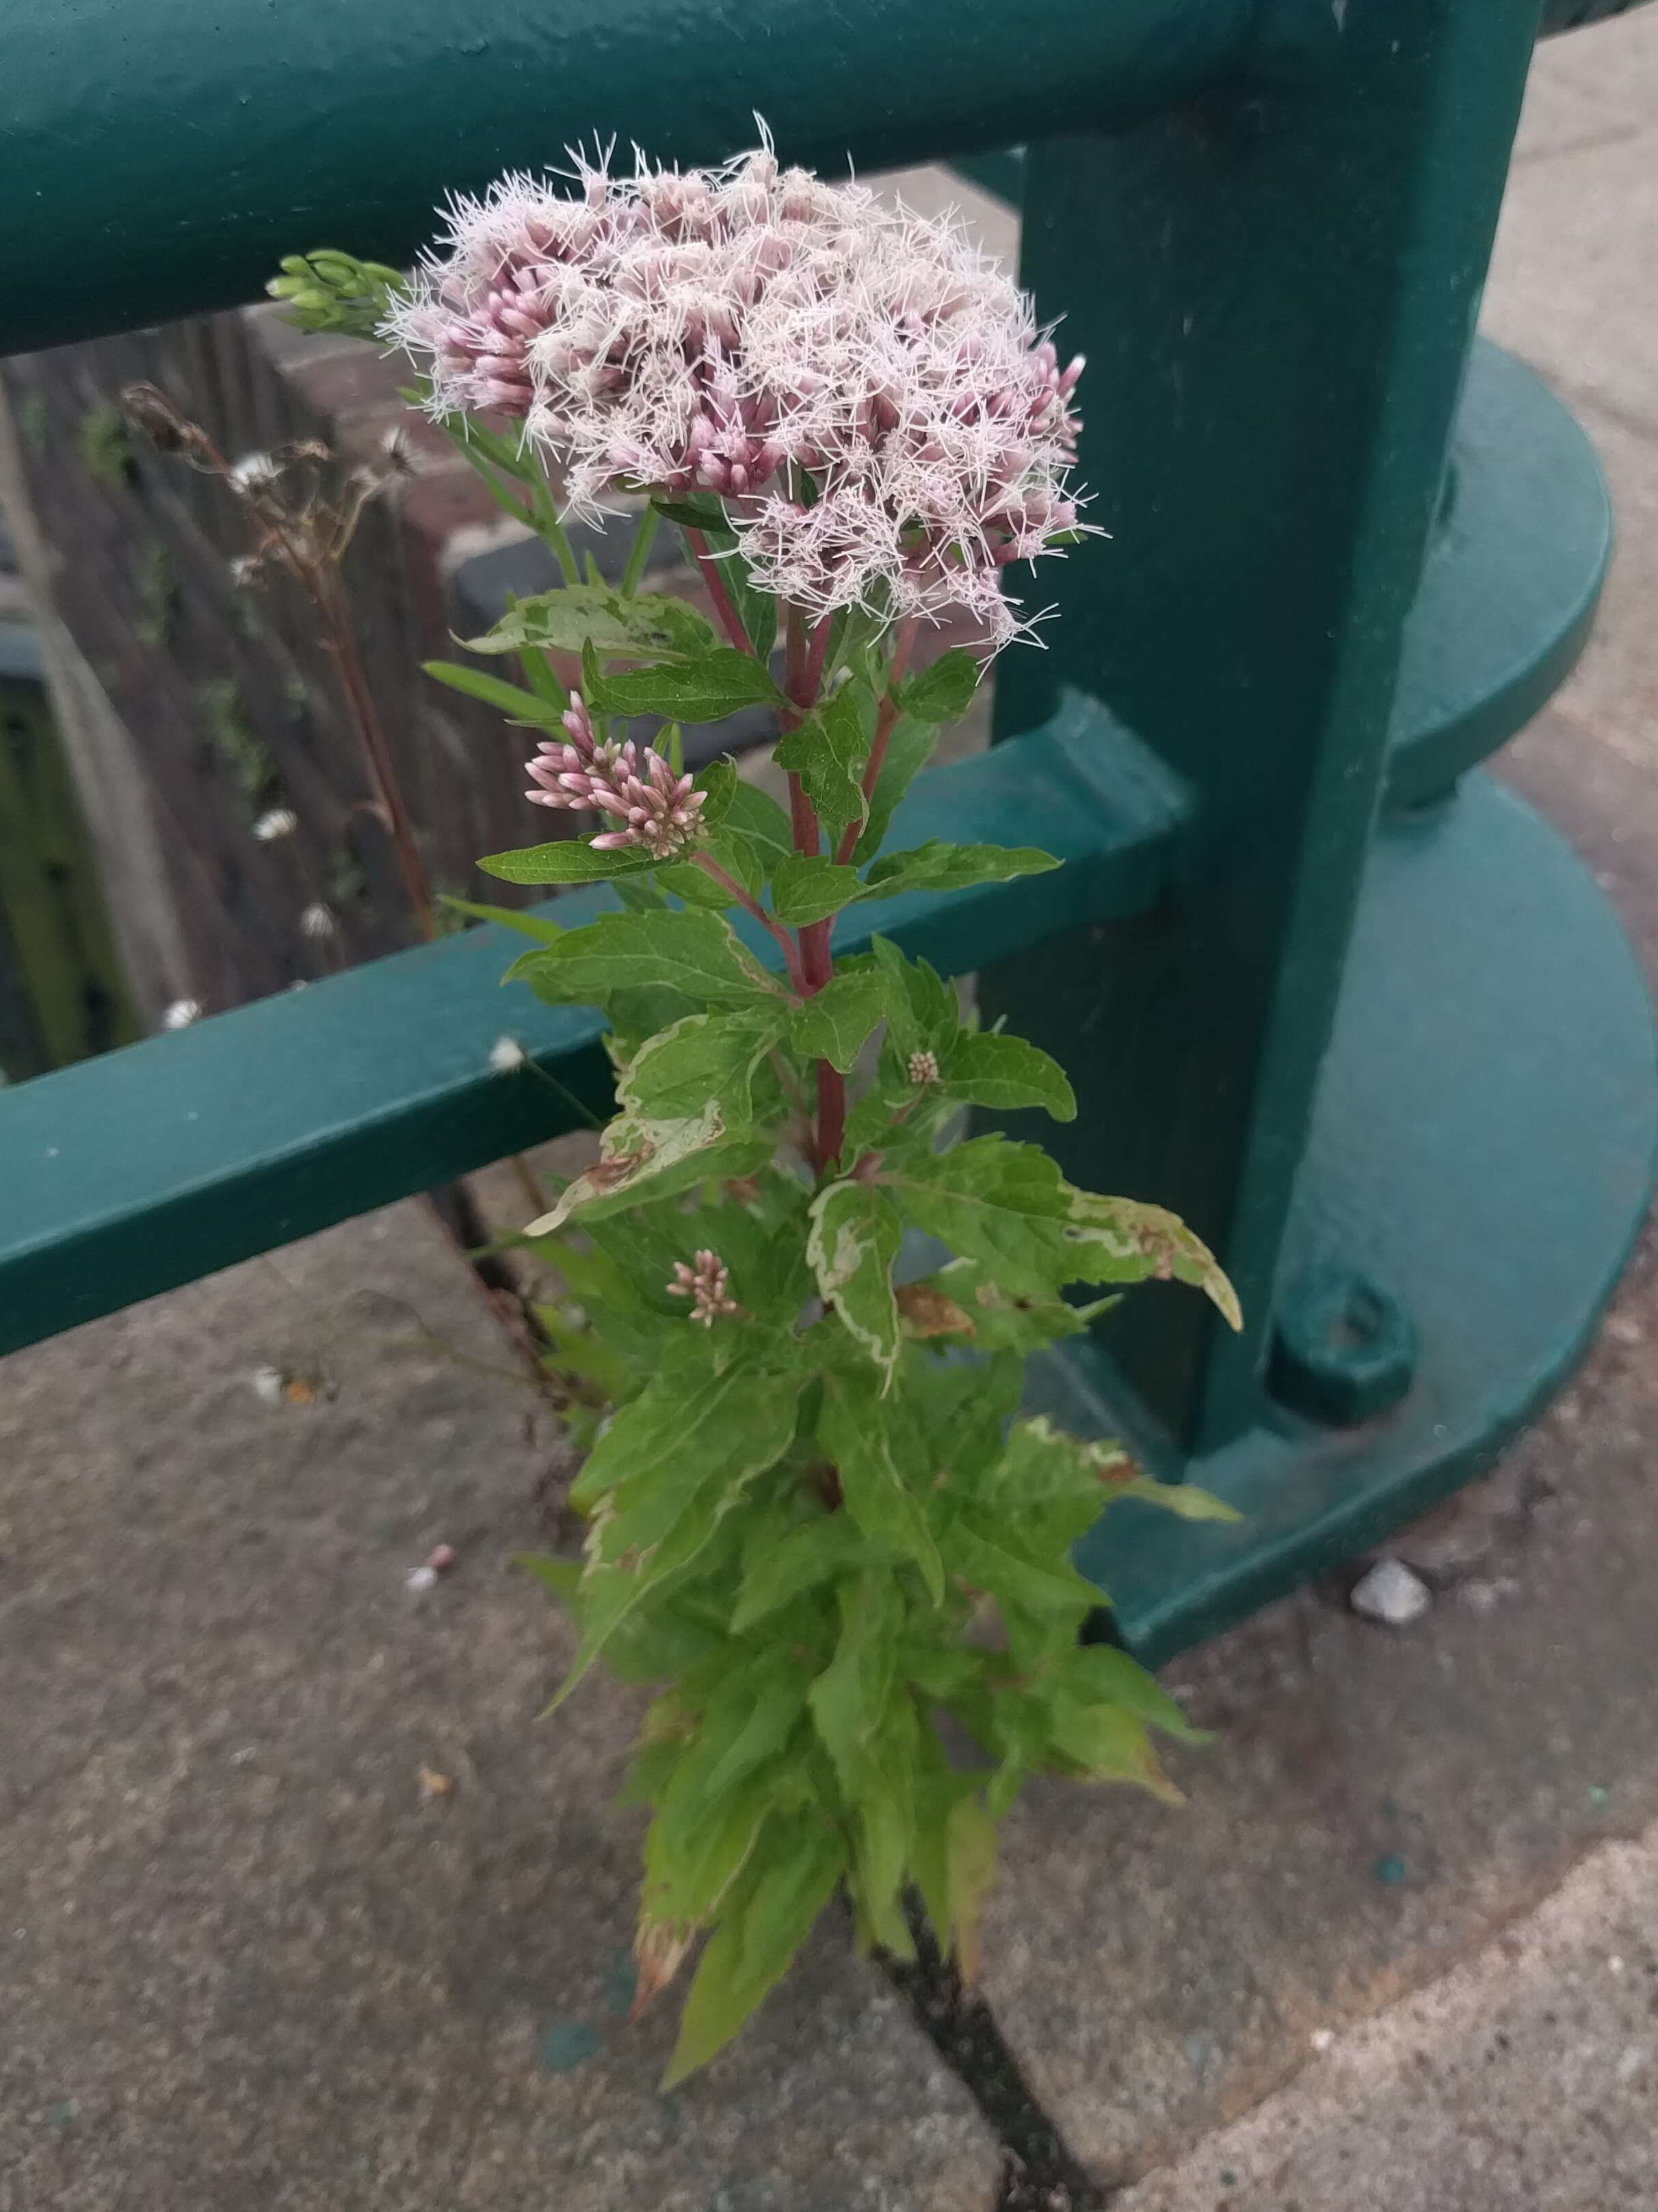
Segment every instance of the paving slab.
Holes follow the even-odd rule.
[[[1658,1829],[1637,1840],[1604,1846],[1589,1856],[1546,1901],[1473,1959],[1380,2016],[1335,2039],[1292,2087],[1206,2142],[1193,2156],[1121,2197],[1114,2212],[1596,2212],[1658,2203],[1658,2135],[1652,2124],[1658,2077]]]
[[[536,1717],[568,1653],[563,1626],[509,1559],[543,1544],[559,1452],[463,1271],[420,1206],[376,1215],[0,1362],[0,2212],[987,2212],[996,2160],[972,2107],[880,1980],[828,1933],[742,2045],[671,2098],[656,2094],[673,2026],[670,2010],[625,2027],[639,1824],[612,1804],[635,1713],[629,1696],[597,1680],[553,1721]],[[459,1563],[422,1596],[405,1579],[445,1541]],[[314,1401],[263,1403],[254,1377],[268,1365]]]

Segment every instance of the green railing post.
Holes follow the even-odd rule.
[[[1078,1029],[1087,1036],[1085,1111],[1063,1144],[1079,1177],[1166,1200],[1218,1245],[1248,1316],[1236,1340],[1173,1299],[1141,1301],[1108,1326],[1107,1339],[1162,1419],[1187,1447],[1221,1443],[1257,1418],[1278,1260],[1378,800],[1405,621],[1419,577],[1537,23],[1537,0],[1358,0],[1303,12],[1306,37],[1262,78],[1114,138],[1065,139],[1031,149],[1024,187],[1024,274],[1044,309],[1066,312],[1065,342],[1089,356],[1084,465],[1110,538],[1080,549],[1053,586],[1062,612],[1042,664],[1006,663],[999,700],[1003,731],[1029,726],[1036,687],[1060,678],[1098,696],[1193,783],[1201,817],[1178,899],[1163,912],[1046,961],[1042,1033],[1078,1068]],[[986,979],[987,1004],[1030,1027],[1031,977],[1028,965]]]

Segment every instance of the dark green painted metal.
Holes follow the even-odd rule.
[[[1414,1317],[1419,1347],[1412,1388],[1394,1412],[1356,1430],[1320,1427],[1267,1407],[1260,1425],[1180,1470],[1240,1508],[1238,1523],[1187,1523],[1128,1503],[1116,1507],[1081,1554],[1110,1587],[1119,1632],[1151,1664],[1224,1628],[1306,1577],[1338,1564],[1482,1468],[1559,1383],[1582,1349],[1625,1260],[1653,1180],[1658,1057],[1643,975],[1603,896],[1564,841],[1512,794],[1477,773],[1432,820],[1393,825],[1378,838],[1370,864],[1324,1084],[1297,1188],[1283,1264],[1288,1279],[1333,1264],[1363,1271]],[[1096,1430],[1111,1428],[1114,1379],[1097,1350],[1087,1373],[1069,1368],[1046,1377],[1046,1403]],[[1173,1305],[1173,1288],[1136,1295]]]
[[[997,149],[1035,132],[1129,121],[1193,93],[1240,60],[1253,29],[1254,0],[15,0],[3,25],[4,112],[0,131],[0,352],[37,347],[242,301],[257,294],[281,254],[323,242],[399,262],[430,236],[433,209],[452,191],[481,188],[507,168],[558,163],[570,138],[635,140],[660,158],[714,160],[754,141],[756,111],[767,118],[785,155],[833,169]]]
[[[493,1073],[490,1047],[506,1031],[592,1111],[607,1108],[610,1096],[597,1014],[540,1006],[525,988],[495,988],[519,941],[492,927],[414,950],[0,1093],[0,1353],[578,1127],[580,1115],[533,1077]],[[937,837],[1042,846],[1066,860],[1062,870],[993,890],[892,900],[849,915],[841,945],[853,950],[878,928],[954,974],[1089,920],[1144,910],[1162,895],[1182,813],[1177,787],[1130,737],[1084,702],[1072,701],[1053,726],[1019,744],[923,776],[894,825],[902,843]],[[573,927],[612,903],[606,893],[580,893],[556,902],[557,919]]]
[[[1594,447],[1576,419],[1528,368],[1488,342],[1476,341],[1451,442],[1445,488],[1424,570],[1406,623],[1389,738],[1386,798],[1388,805],[1413,805],[1438,793],[1521,729],[1559,686],[1587,642],[1613,542],[1610,499]]]
[[[1273,1334],[1267,1377],[1271,1395],[1278,1404],[1322,1424],[1350,1427],[1388,1411],[1405,1395],[1414,1376],[1418,1351],[1415,1328],[1407,1311],[1393,1295],[1339,1260],[1330,1260],[1297,1273],[1280,1284],[1275,1298]]]
[[[1426,555],[1537,19],[1537,0],[1352,0],[1304,31],[1294,67],[1117,137],[1052,141],[1028,149],[1023,238],[1026,281],[1090,362],[1084,464],[1110,538],[1088,543],[1054,572],[1052,651],[1005,665],[998,708],[1012,729],[1041,718],[1047,686],[1065,679],[1103,699],[1194,787],[1201,820],[1167,908],[981,981],[985,1004],[1063,1054],[1078,1083],[1082,1113],[1054,1146],[1078,1180],[1168,1202],[1215,1244],[1241,1291],[1247,1326],[1235,1339],[1197,1305],[1129,1301],[1119,1335],[1123,1367],[1157,1415],[1188,1449],[1213,1449],[1260,1417],[1274,1279],[1382,787],[1405,625]]]

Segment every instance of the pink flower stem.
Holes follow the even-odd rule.
[[[726,892],[732,901],[762,926],[781,949],[789,978],[798,994],[804,998],[811,994],[800,954],[789,931],[778,923],[744,888],[705,851],[694,854],[694,862]]]

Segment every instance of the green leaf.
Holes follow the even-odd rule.
[[[1228,1502],[1195,1485],[1186,1483],[1163,1483],[1141,1474],[1118,1481],[1107,1472],[1102,1501],[1106,1505],[1125,1498],[1136,1499],[1191,1522],[1238,1522],[1243,1516]]]
[[[616,1118],[603,1133],[600,1159],[568,1185],[549,1212],[529,1224],[524,1233],[531,1237],[551,1234],[581,1207],[632,1197],[641,1184],[657,1182],[692,1163],[690,1180],[699,1173],[700,1156],[720,1143],[726,1133],[717,1101],[709,1100],[696,1115],[654,1119],[630,1113]]]
[[[575,884],[609,880],[647,871],[654,863],[642,847],[599,851],[582,839],[574,837],[483,857],[476,863],[481,870],[502,880],[525,884]]]
[[[440,901],[446,908],[472,918],[506,927],[544,945],[552,944],[563,933],[560,926],[527,910],[507,908],[465,900],[447,893],[439,893]]]
[[[994,1880],[999,1844],[997,1826],[981,1802],[980,1773],[948,1771],[923,1778],[918,1794],[918,1822],[914,1858],[915,1877],[942,1953],[957,1955],[963,1979],[970,1986],[976,1978],[979,1961],[979,1929],[984,1900]]]
[[[1072,1089],[1056,1060],[1023,1039],[998,1032],[967,1033],[959,1036],[947,1055],[943,1071],[943,1084],[953,1099],[1005,1111],[1042,1108],[1060,1121],[1075,1119],[1076,1102]]]
[[[714,647],[692,660],[664,664],[653,669],[602,675],[591,647],[584,656],[583,695],[593,711],[631,716],[653,714],[685,723],[716,721],[748,706],[786,704],[763,664],[754,656],[729,647]]]
[[[691,497],[656,501],[653,503],[663,519],[680,527],[695,529],[701,532],[725,532],[727,526],[724,507],[712,495],[706,497]]]
[[[995,1540],[976,1519],[963,1516],[951,1527],[947,1541],[950,1572],[962,1575],[975,1586],[1038,1619],[1072,1630],[1102,1602],[1101,1592],[1061,1558],[1049,1564],[1035,1560]]]
[[[885,897],[915,890],[948,891],[1051,871],[1062,864],[1053,856],[1034,848],[1010,848],[990,845],[955,845],[932,839],[920,848],[889,854],[877,860],[868,872],[866,896]]]
[[[446,686],[495,707],[517,722],[541,727],[559,727],[562,710],[557,703],[464,665],[429,660],[422,664],[424,673]]]
[[[659,910],[605,915],[590,925],[564,933],[557,945],[524,955],[508,971],[508,979],[526,981],[547,1002],[603,1005],[613,994],[631,989],[670,989],[710,1007],[743,1007],[783,998],[781,988],[743,947],[724,918],[709,912]]]
[[[817,1429],[817,1439],[839,1471],[847,1511],[863,1534],[908,1555],[919,1567],[933,1605],[942,1604],[944,1590],[944,1564],[920,1502],[911,1492],[894,1462],[884,1424],[884,1410],[873,1384],[832,1374],[825,1378]]]
[[[886,1012],[890,994],[888,980],[878,969],[847,968],[834,975],[829,982],[797,1009],[790,1036],[795,1049],[807,1057],[826,1059],[842,1073],[850,1072],[865,1042]]]
[[[938,742],[938,726],[908,717],[900,717],[889,734],[888,744],[868,805],[868,817],[852,857],[854,866],[862,866],[878,853],[896,810],[915,775],[925,767]]]
[[[813,1200],[806,1254],[822,1297],[835,1310],[850,1335],[882,1371],[883,1389],[890,1382],[901,1346],[900,1327],[890,1279],[902,1232],[896,1210],[883,1193],[865,1183],[844,1181],[829,1184]]]
[[[1072,1221],[1071,1238],[1079,1249],[1076,1278],[1096,1282],[1173,1278],[1202,1289],[1235,1330],[1242,1328],[1242,1316],[1234,1288],[1207,1246],[1172,1212],[1158,1206],[1067,1188]]]
[[[610,585],[572,584],[520,599],[481,637],[462,641],[467,650],[486,654],[549,648],[576,653],[590,643],[599,655],[646,659],[665,656],[697,657],[717,643],[707,618],[687,601],[667,594],[625,595]]]
[[[868,895],[865,885],[853,867],[837,865],[824,857],[791,854],[776,861],[771,870],[773,904],[778,920],[789,927],[801,927],[827,918],[850,903]]]
[[[744,1577],[731,1624],[732,1633],[738,1636],[809,1592],[852,1570],[878,1562],[882,1555],[844,1514],[817,1514],[786,1534],[757,1547],[751,1559],[745,1552]]]
[[[759,848],[768,872],[779,858],[793,856],[792,828],[786,812],[768,794],[734,773],[729,803],[720,820],[722,828],[744,837]]]
[[[951,648],[901,686],[898,695],[902,711],[915,719],[934,724],[958,720],[971,702],[983,673],[982,665],[974,655],[960,648]]]
[[[569,1605],[574,1601],[584,1569],[582,1561],[546,1554],[518,1554],[513,1557],[513,1564],[528,1571],[561,1603]]]
[[[782,739],[774,755],[776,763],[799,777],[820,819],[833,839],[853,822],[862,823],[866,810],[859,780],[871,741],[863,696],[858,686],[848,684]]]
[[[1052,1159],[1037,1147],[991,1136],[972,1139],[943,1152],[884,1169],[878,1180],[893,1192],[909,1220],[963,1255],[979,1261],[1011,1296],[1048,1297],[1084,1272],[1066,1247],[1068,1190]]]
[[[619,1100],[630,1112],[647,1118],[700,1115],[710,1103],[717,1107],[727,1127],[742,1127],[750,1120],[750,1085],[754,1066],[786,1026],[786,1009],[780,1002],[746,1012],[690,1015],[647,1040],[635,1055],[618,1089]]]
[[[774,1858],[768,1848],[766,1865],[744,1887],[743,1908],[726,1917],[703,1951],[682,2014],[677,2042],[660,2087],[667,2093],[710,2059],[732,2039],[782,1976],[839,1882],[846,1862],[839,1838],[821,1824],[801,1823],[797,1826],[798,1843],[786,1857]]]
[[[1086,1694],[1104,1699],[1177,1740],[1197,1745],[1210,1741],[1209,1732],[1193,1727],[1175,1699],[1156,1680],[1154,1677],[1126,1652],[1106,1644],[1078,1645],[1072,1656],[1071,1670],[1084,1686]]]
[[[582,1608],[582,1642],[556,1702],[562,1702],[608,1640],[644,1597],[693,1562],[751,1481],[783,1456],[793,1437],[797,1417],[796,1398],[769,1376],[741,1366],[691,1379],[676,1365],[657,1373],[640,1395],[615,1413],[571,1492],[572,1501],[584,1512],[603,1504],[589,1535],[588,1563],[578,1595]]]
[[[938,975],[926,962],[907,958],[890,940],[877,935],[871,939],[871,957],[890,980],[887,1013],[891,1043],[905,1061],[916,1049],[930,1049],[942,1062],[962,1027],[959,1002],[953,985]]]
[[[830,1757],[843,1792],[852,1802],[883,1793],[884,1784],[872,1747],[893,1697],[898,1641],[903,1618],[902,1600],[889,1574],[868,1570],[840,1583],[836,1594],[840,1627],[834,1659],[812,1685],[808,1697],[817,1733]]]

